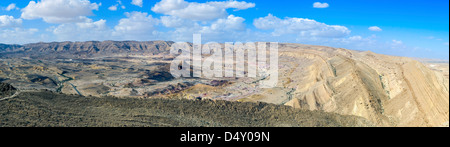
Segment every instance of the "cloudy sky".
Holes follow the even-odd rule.
[[[241,42],[272,41],[321,45],[359,50],[369,50],[379,53],[392,55],[427,58],[449,59],[449,0],[443,0],[306,0],[248,0],[242,1],[222,0],[103,0],[0,0],[0,43],[15,44],[23,44],[37,42],[66,41],[113,40],[137,40],[142,41],[151,40],[192,41],[192,35],[196,33],[202,34],[204,44],[210,41],[219,42]]]

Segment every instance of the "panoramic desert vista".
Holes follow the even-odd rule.
[[[427,127],[448,125],[449,117],[448,62],[432,61],[419,62],[410,58],[382,55],[367,51],[357,51],[340,48],[295,44],[279,44],[279,83],[274,88],[260,88],[257,82],[264,78],[174,78],[170,72],[170,62],[174,57],[168,53],[174,42],[158,41],[139,42],[105,41],[103,42],[62,42],[27,44],[23,46],[1,45],[0,79],[2,83],[1,115],[1,126],[66,126],[83,126],[87,124],[97,126],[121,126],[127,124],[134,126],[195,126],[268,126],[397,126],[405,127],[420,126]],[[220,119],[216,120],[212,118],[186,121],[181,121],[189,118],[184,113],[200,118],[213,115],[238,119],[242,116],[260,118],[256,123],[233,124]],[[198,107],[202,109],[217,109],[221,111],[234,108],[242,111],[235,112],[207,114],[190,109]],[[44,114],[50,115],[37,121],[31,117]],[[72,114],[78,119],[76,124],[65,115]],[[267,111],[271,113],[255,114],[246,114],[257,108],[254,112]],[[309,118],[298,118],[293,116],[310,114],[314,114]],[[107,117],[98,124],[89,121]],[[173,119],[181,122],[176,124],[164,122]],[[151,113],[141,112],[146,107],[150,107]],[[319,122],[326,117],[332,116],[329,121]],[[49,119],[47,124],[41,123],[42,119]],[[179,107],[186,107],[185,112],[178,109]],[[107,102],[118,107],[108,106]],[[319,120],[317,125],[313,120]],[[19,106],[22,109],[13,109]]]
[[[286,143],[303,137],[277,131],[284,129],[291,133],[317,136],[319,131],[303,133],[304,128],[356,127],[360,128],[385,127],[449,127],[449,11],[449,0],[371,0],[283,0],[279,1],[257,0],[19,0],[0,0],[0,128],[19,127],[144,127],[151,130],[152,140],[179,143],[210,143],[214,142],[243,143],[277,143],[283,138]],[[254,139],[263,137],[267,142]],[[325,133],[332,137],[339,134]]]

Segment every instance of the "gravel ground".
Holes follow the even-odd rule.
[[[208,100],[198,101],[192,100],[144,99],[121,99],[110,97],[99,98],[91,97],[72,96],[45,91],[39,92],[22,92],[17,97],[0,102],[0,127],[292,127],[339,127],[343,126],[348,127],[371,126],[371,123],[362,118],[353,116],[345,116],[324,112],[295,110],[290,107],[263,103],[246,103],[223,101],[212,101]]]

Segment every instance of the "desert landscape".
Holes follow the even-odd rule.
[[[262,78],[174,78],[169,71],[174,56],[170,54],[171,41],[90,41],[86,42],[58,42],[17,45],[0,44],[0,116],[0,126],[173,126],[245,126],[284,127],[288,126],[325,127],[329,126],[366,127],[374,126],[383,127],[432,127],[449,126],[449,61],[416,59],[378,54],[368,51],[360,51],[329,47],[286,43],[279,43],[279,81],[275,88],[262,88],[257,84]]]
[[[204,127],[449,127],[449,27],[449,0],[412,1],[404,0],[349,1],[345,0],[290,0],[278,1],[256,0],[19,0],[0,0],[0,128],[5,127],[190,127],[198,127],[199,132],[193,132],[195,128],[171,135],[182,136],[179,142],[192,142],[222,140],[227,142],[231,139],[217,134],[233,135],[231,142],[259,137],[270,129],[262,128],[258,130],[235,129],[242,132],[221,132],[215,128],[209,134]],[[273,134],[277,137],[284,138],[289,134]],[[158,137],[152,140],[163,142]],[[164,135],[156,136],[162,138],[168,138]]]

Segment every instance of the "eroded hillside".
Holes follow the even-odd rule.
[[[381,126],[440,126],[449,120],[449,92],[445,82],[444,77],[439,76],[433,71],[417,61],[408,58],[396,57],[381,55],[370,52],[361,52],[325,47],[316,47],[288,44],[282,47],[281,59],[285,58],[292,59],[288,62],[282,62],[280,66],[287,66],[290,68],[284,68],[287,73],[305,73],[297,78],[290,76],[279,77],[283,80],[283,86],[296,89],[293,95],[296,98],[285,104],[296,108],[314,110],[323,110],[329,112],[336,112],[342,114],[361,116]],[[292,64],[299,65],[292,67]],[[311,62],[301,62],[306,60]]]

